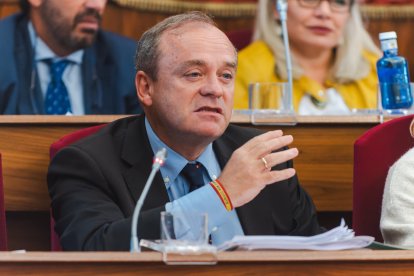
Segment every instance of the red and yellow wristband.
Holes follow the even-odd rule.
[[[229,211],[233,210],[233,206],[229,196],[228,195],[220,181],[216,179],[216,180],[211,181],[210,184],[213,188],[219,197],[225,207],[227,211]]]

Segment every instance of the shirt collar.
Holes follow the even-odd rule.
[[[34,58],[36,62],[49,59],[55,60],[59,60],[63,57],[58,57],[46,44],[41,38],[37,36],[36,32],[32,23],[29,20],[28,26],[29,34],[32,46],[34,50]],[[83,48],[70,54],[63,58],[68,60],[73,63],[80,65],[82,62],[84,52]]]
[[[149,123],[146,117],[145,119],[145,125],[151,147],[154,153],[164,147],[167,151],[167,159],[164,165],[160,169],[162,175],[167,188],[174,182],[181,171],[184,167],[189,161],[178,153],[170,148],[163,142],[159,138],[155,133]],[[210,143],[196,161],[202,164],[206,169],[211,179],[214,179],[218,173],[215,164],[216,160],[212,145],[212,143]]]

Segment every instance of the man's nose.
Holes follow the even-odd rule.
[[[201,94],[205,96],[210,95],[214,96],[218,98],[222,96],[223,94],[223,85],[220,80],[218,76],[214,75],[207,78],[202,88],[201,89]]]
[[[104,13],[103,12],[106,6],[107,2],[107,0],[86,0],[85,3],[85,7],[89,9],[94,9],[100,12],[100,13]]]

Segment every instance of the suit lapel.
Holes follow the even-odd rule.
[[[265,193],[261,192],[257,197],[250,202],[236,209],[237,214],[244,232],[247,235],[269,235],[274,234],[272,215],[269,196]],[[236,135],[229,135],[228,130],[217,140],[213,143],[213,147],[221,168],[223,168],[230,158],[233,151],[242,145],[241,141],[235,140]]]
[[[146,132],[144,121],[144,116],[140,116],[140,118],[129,124],[126,133],[125,139],[122,150],[122,158],[132,166],[124,173],[124,178],[135,202],[137,201],[143,190],[146,182],[150,174],[152,166],[153,153]],[[165,185],[160,172],[158,172],[155,177],[147,196],[147,199],[152,199],[144,201],[143,210],[155,208],[166,204],[169,200]]]
[[[116,81],[114,78],[116,69],[106,47],[102,46],[103,42],[100,33],[98,33],[97,39],[93,46],[85,49],[84,57],[82,67],[82,71],[84,96],[85,114],[113,114],[117,111],[109,107],[114,105],[114,101],[115,95],[120,91],[116,91],[115,83]]]
[[[101,98],[101,93],[97,93],[98,82],[98,78],[96,70],[97,65],[96,64],[96,59],[95,52],[92,47],[90,47],[85,49],[83,58],[82,67],[83,98],[84,102],[85,114],[97,114],[101,113],[100,110],[102,100]]]

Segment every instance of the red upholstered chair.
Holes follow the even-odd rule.
[[[7,251],[7,240],[6,221],[5,212],[4,199],[3,180],[2,176],[2,172],[1,153],[0,155],[0,250],[3,251]]]
[[[57,141],[52,144],[50,148],[50,159],[52,159],[60,149],[77,141],[80,139],[90,135],[96,132],[107,124],[99,125],[82,129],[66,135],[61,138]],[[51,251],[61,251],[61,248],[58,234],[54,231],[54,226],[55,225],[52,213],[51,211],[50,222],[50,229],[51,237],[50,235],[51,247]]]
[[[243,30],[231,31],[226,33],[229,39],[233,44],[239,51],[246,47],[248,45],[252,42],[253,31],[250,29],[245,29]]]
[[[356,141],[354,145],[354,163],[353,196],[353,219],[352,223],[354,231],[358,235],[367,235],[375,237],[376,241],[382,242],[383,240],[379,227],[383,192],[386,178],[390,166],[406,152],[414,146],[414,139],[410,136],[409,126],[414,116],[410,115],[394,119],[374,127],[366,132],[360,137]]]

